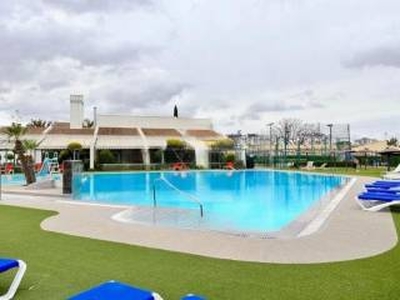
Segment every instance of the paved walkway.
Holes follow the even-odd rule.
[[[316,263],[349,260],[377,255],[390,249],[397,244],[397,235],[391,215],[388,211],[373,213],[362,211],[354,200],[355,195],[361,190],[364,183],[373,179],[359,178],[348,193],[318,232],[311,235],[299,238],[283,239],[265,239],[253,237],[244,237],[209,231],[201,231],[172,228],[167,228],[151,225],[128,224],[115,221],[111,217],[125,208],[82,204],[74,204],[66,202],[64,198],[53,196],[40,196],[9,194],[4,194],[1,204],[38,208],[58,211],[60,214],[44,220],[41,226],[46,230],[111,241],[213,257],[220,258],[247,261],[283,263]]]

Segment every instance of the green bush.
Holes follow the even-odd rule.
[[[78,142],[72,142],[68,144],[67,148],[70,152],[79,151],[82,149],[82,145]]]
[[[59,155],[59,161],[60,163],[66,160],[72,159],[71,158],[71,152],[69,150],[65,149],[63,151],[62,149]]]
[[[231,153],[229,153],[225,155],[225,162],[235,162],[235,154]]]
[[[400,156],[395,156],[391,155],[388,161],[388,157],[385,155],[383,155],[382,158],[382,162],[386,165],[390,164],[388,165],[391,167],[396,167],[399,163],[400,165]]]
[[[169,164],[177,162],[181,162],[190,163],[195,161],[195,151],[191,149],[181,149],[167,148],[164,152],[165,164]]]
[[[220,139],[222,140],[215,141],[211,146],[212,149],[233,149],[234,147],[234,141],[230,139]]]
[[[178,139],[168,139],[167,142],[167,147],[169,148],[182,149],[186,147],[187,146],[185,142],[185,141]]]
[[[159,149],[160,150],[156,150],[150,151],[150,159],[151,163],[158,163],[158,164],[162,162],[163,150]]]
[[[106,149],[102,150],[100,150],[99,153],[98,160],[99,158],[99,163],[103,164],[106,163],[115,163],[115,158],[113,154],[110,150]]]

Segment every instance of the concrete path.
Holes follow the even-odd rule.
[[[46,230],[99,239],[130,244],[219,258],[247,261],[282,263],[313,263],[349,260],[376,255],[387,251],[397,244],[397,234],[390,212],[386,211],[371,213],[363,211],[356,203],[354,198],[364,184],[373,179],[358,178],[356,183],[347,194],[319,231],[311,235],[299,238],[283,239],[265,239],[254,237],[245,237],[210,231],[199,231],[186,229],[168,228],[152,225],[127,224],[115,221],[111,217],[126,208],[67,203],[65,198],[54,196],[40,196],[9,194],[3,195],[2,204],[45,209],[59,211],[59,215],[44,220],[41,226]]]

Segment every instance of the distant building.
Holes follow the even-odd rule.
[[[379,141],[379,140],[371,138],[365,137],[361,138],[356,140],[355,139],[353,144],[356,146],[360,145],[360,146],[374,143]]]
[[[352,147],[352,150],[355,152],[379,152],[384,150],[388,147],[386,141],[382,141],[376,140],[373,142]]]

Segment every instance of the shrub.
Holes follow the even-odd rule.
[[[106,149],[99,151],[99,163],[103,164],[106,163],[115,163],[115,158],[113,154],[110,150]]]
[[[185,141],[178,139],[168,139],[167,142],[167,147],[170,148],[182,149],[186,147],[186,145]]]
[[[67,148],[70,152],[79,151],[82,149],[82,145],[78,142],[72,142],[68,144]]]
[[[231,153],[229,153],[225,155],[225,162],[235,162],[235,154]]]
[[[159,149],[160,150],[156,150],[150,151],[150,159],[151,163],[160,163],[162,162],[163,150]]]
[[[234,141],[230,139],[220,139],[222,140],[215,141],[211,146],[212,149],[233,149],[234,147]]]
[[[63,151],[62,149],[59,155],[59,161],[60,163],[71,158],[71,154],[69,150],[65,149]]]

